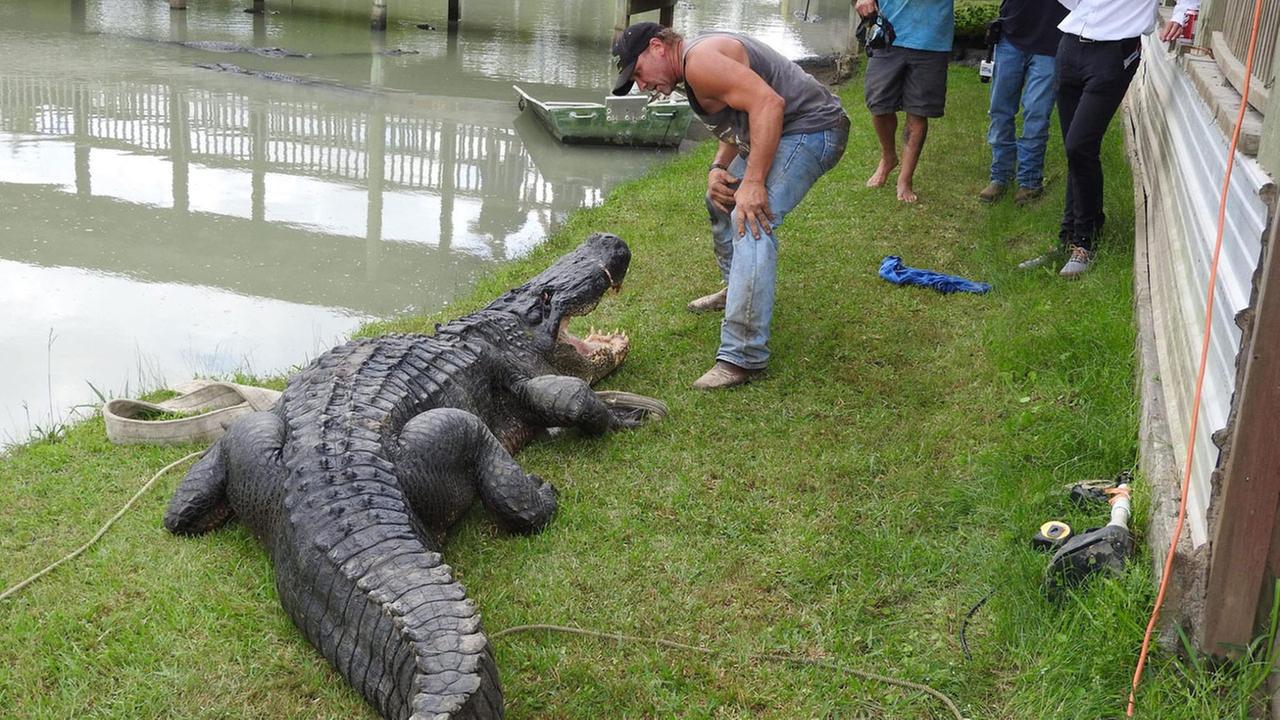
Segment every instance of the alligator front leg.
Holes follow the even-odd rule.
[[[587,382],[576,377],[556,375],[542,375],[518,382],[513,385],[512,390],[531,422],[546,427],[574,427],[589,434],[598,435],[607,431],[638,426],[641,422],[615,413],[610,406],[598,398]]]
[[[404,426],[399,439],[397,475],[414,512],[439,542],[447,529],[469,507],[477,492],[486,507],[505,530],[516,532],[535,532],[546,525],[556,509],[556,490],[539,477],[524,472],[479,418],[463,410],[442,407],[417,415]]]

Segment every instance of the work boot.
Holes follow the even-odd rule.
[[[1059,272],[1059,276],[1069,279],[1073,279],[1077,278],[1089,269],[1092,259],[1092,255],[1091,251],[1080,246],[1072,245],[1070,248],[1070,255],[1067,261]]]
[[[992,181],[984,189],[978,193],[978,199],[985,203],[993,203],[1002,197],[1006,189],[1004,184]]]
[[[720,311],[725,309],[727,297],[727,288],[724,288],[714,293],[700,297],[688,303],[687,310],[694,313],[700,313],[712,311]]]
[[[1016,205],[1025,205],[1043,196],[1045,190],[1041,187],[1019,187],[1015,194],[1014,199]]]
[[[766,369],[746,369],[725,361],[717,360],[714,366],[693,383],[694,389],[709,390],[727,388],[748,383],[764,374]]]

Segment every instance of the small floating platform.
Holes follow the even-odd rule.
[[[651,101],[647,95],[608,96],[605,103],[539,101],[517,85],[512,86],[519,96],[518,107],[535,115],[556,139],[567,144],[588,144],[659,147],[676,146],[684,138],[693,115],[687,99],[677,93],[666,99]]]

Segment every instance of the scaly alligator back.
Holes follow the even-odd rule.
[[[422,542],[433,535],[413,512],[396,473],[389,430],[402,427],[406,419],[445,400],[441,380],[466,378],[477,359],[460,347],[434,339],[395,337],[353,343],[334,350],[289,386],[283,404],[289,442],[284,449],[284,466],[289,469],[275,541],[270,543],[282,606],[305,635],[366,699],[387,718],[501,718],[501,688],[476,608],[437,551]],[[465,487],[450,488],[434,510],[468,506],[474,494]],[[468,401],[456,383],[450,401]]]

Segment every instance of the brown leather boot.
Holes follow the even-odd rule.
[[[727,297],[727,288],[723,288],[717,292],[697,298],[687,304],[687,310],[694,313],[700,313],[712,311],[720,311],[725,309]]]
[[[992,203],[1000,199],[1006,190],[1006,185],[992,181],[984,189],[978,193],[979,200],[985,203]]]
[[[1015,203],[1019,205],[1024,205],[1042,197],[1044,193],[1043,187],[1019,187],[1015,194],[1014,199]]]
[[[764,374],[766,369],[746,369],[725,361],[717,360],[714,366],[693,383],[694,389],[709,390],[727,388],[748,383]]]

